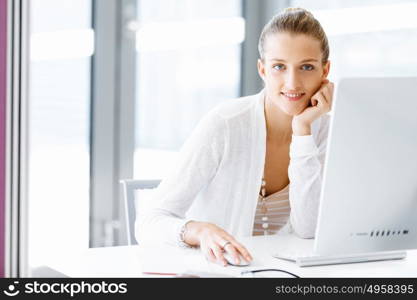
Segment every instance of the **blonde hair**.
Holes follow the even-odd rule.
[[[286,32],[292,34],[304,34],[312,37],[316,39],[320,42],[323,56],[322,63],[325,64],[329,58],[329,48],[327,36],[318,20],[308,11],[302,8],[286,8],[286,9],[274,16],[264,27],[260,36],[258,46],[259,55],[262,60],[264,60],[264,49],[266,38],[270,35],[275,33]]]

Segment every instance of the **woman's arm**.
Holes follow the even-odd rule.
[[[227,128],[225,120],[213,110],[204,117],[199,123],[180,151],[178,162],[168,176],[164,178],[159,186],[153,193],[151,198],[146,201],[152,201],[152,209],[146,212],[137,212],[137,218],[135,235],[138,243],[159,242],[166,242],[171,244],[175,244],[179,242],[180,231],[183,225],[189,221],[185,219],[185,214],[200,190],[208,184],[215,174],[224,152],[226,140]]]
[[[317,141],[317,146],[312,135],[293,135],[290,147],[290,162],[288,172],[290,183],[289,197],[291,209],[290,218],[290,222],[296,234],[303,238],[314,238],[317,221],[324,162],[326,153],[328,130],[330,117],[327,115],[322,116],[322,122]]]
[[[162,242],[192,246],[200,246],[202,253],[211,261],[224,265],[228,264],[223,256],[225,251],[231,254],[237,264],[243,258],[248,261],[253,259],[245,247],[224,230],[215,224],[185,219],[185,214],[201,189],[208,185],[216,173],[225,151],[228,138],[228,128],[225,120],[212,111],[202,120],[184,145],[180,153],[180,160],[169,176],[164,179],[149,201],[155,201],[154,208],[147,212],[138,212],[137,216],[135,236],[139,243],[158,243]]]

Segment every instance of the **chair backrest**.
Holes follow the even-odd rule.
[[[135,192],[136,190],[147,189],[151,189],[156,188],[159,184],[161,180],[141,180],[125,179],[120,181],[123,187],[123,196],[125,215],[125,226],[127,238],[128,245],[137,244],[135,237],[135,225],[136,209],[135,200],[136,202]]]

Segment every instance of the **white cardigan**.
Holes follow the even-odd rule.
[[[214,223],[221,227],[236,238],[252,235],[256,208],[263,173],[266,149],[266,128],[264,110],[264,92],[228,101],[217,106],[203,118],[181,149],[178,162],[169,175],[165,178],[147,201],[152,201],[152,208],[147,211],[138,212],[135,226],[136,230],[135,235],[138,243],[167,242],[173,244],[178,244],[181,227],[189,220],[204,221]],[[288,174],[290,182],[289,191],[289,198],[291,210],[288,223],[279,232],[294,232],[302,238],[314,238],[318,210],[330,115],[324,115],[312,123],[312,135],[304,136],[292,136]]]

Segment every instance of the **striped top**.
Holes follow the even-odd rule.
[[[262,197],[263,196],[259,195],[258,200],[253,231],[253,235],[269,235],[277,233],[287,222],[290,214],[289,193],[289,185],[281,190],[267,196],[266,199],[266,203],[267,211],[265,216],[261,211],[261,201]],[[263,223],[268,223],[268,228],[264,229],[262,226]],[[266,216],[269,219],[266,221],[262,221],[262,218]]]

